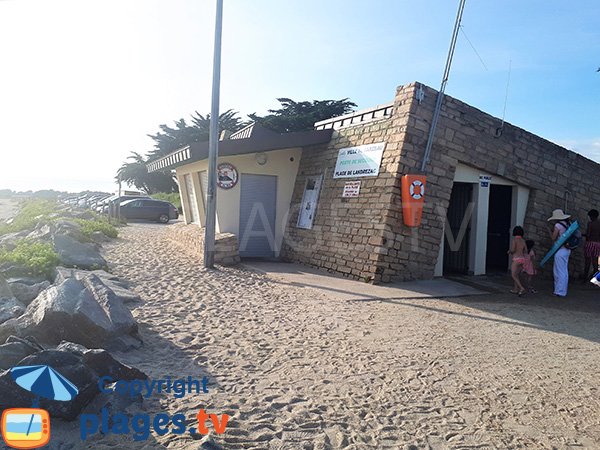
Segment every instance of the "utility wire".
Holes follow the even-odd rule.
[[[464,30],[464,28],[461,24],[460,29],[460,30],[463,35],[479,59],[486,71],[488,71],[488,69],[484,61],[474,46],[471,41],[466,34]]]

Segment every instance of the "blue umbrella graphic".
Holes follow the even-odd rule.
[[[37,365],[35,366],[19,366],[11,369],[11,375],[13,379],[19,386],[32,393],[36,396],[33,402],[33,408],[39,407],[39,397],[47,398],[51,400],[64,401],[70,401],[78,394],[78,390],[76,386],[63,376],[52,368],[46,365]],[[28,436],[35,415],[32,415],[27,432]]]

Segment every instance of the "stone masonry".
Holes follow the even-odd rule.
[[[204,229],[192,224],[188,225],[180,223],[169,226],[168,236],[178,247],[196,257],[202,263],[204,256]],[[225,266],[237,265],[240,261],[237,238],[234,234],[228,233],[221,233],[216,235],[215,263]]]
[[[585,227],[587,220],[586,213],[600,196],[600,165],[584,157],[505,122],[501,135],[498,131],[500,120],[449,96],[445,97],[438,124],[430,162],[426,168],[427,184],[422,224],[417,228],[405,227],[402,222],[400,176],[409,173],[419,173],[437,93],[432,89],[419,83],[412,83],[398,88],[394,104],[394,112],[390,118],[340,129],[336,131],[329,145],[304,150],[296,182],[282,254],[286,259],[321,267],[367,281],[388,281],[432,278],[437,259],[456,168],[458,162],[504,178],[531,189],[524,226],[527,236],[537,241],[537,255],[543,255],[550,246],[547,220],[553,209],[564,207],[566,191],[569,196],[569,212]],[[379,177],[361,177],[361,189],[359,198],[341,198],[341,192],[347,179],[332,179],[332,173],[340,148],[386,141]],[[298,206],[301,201],[307,176],[320,174],[324,176],[313,230],[297,229]],[[582,249],[573,252],[570,268],[575,272],[582,267]],[[425,97],[419,102],[416,94],[421,87]]]

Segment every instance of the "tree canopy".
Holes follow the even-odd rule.
[[[323,100],[305,101],[297,102],[288,98],[277,98],[281,105],[279,109],[268,110],[269,114],[265,116],[259,116],[255,113],[249,115],[250,119],[263,126],[276,132],[280,133],[311,130],[316,122],[343,115],[352,112],[357,105],[346,98],[339,100]]]
[[[146,163],[166,155],[173,151],[196,142],[201,142],[209,140],[210,114],[202,115],[196,111],[188,122],[183,118],[175,121],[173,127],[165,124],[159,126],[159,132],[147,135],[154,141],[154,148],[147,152],[145,156],[137,152],[131,152],[127,159],[118,170],[116,178],[150,194],[161,192],[177,192],[178,189],[174,174],[170,170],[148,173]],[[318,100],[297,102],[288,98],[278,98],[281,108],[270,110],[268,115],[260,116],[254,113],[247,116],[253,121],[273,131],[280,133],[311,130],[315,122],[346,114],[353,111],[357,105],[347,99],[335,100]],[[219,115],[219,132],[226,131],[236,132],[248,124],[239,117],[237,111],[228,110]]]

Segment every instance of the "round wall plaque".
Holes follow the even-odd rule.
[[[238,171],[232,164],[228,163],[222,163],[217,166],[217,184],[219,188],[226,189],[230,189],[234,187],[237,183],[238,179]]]

